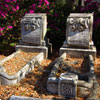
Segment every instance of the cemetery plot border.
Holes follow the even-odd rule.
[[[15,96],[14,95],[12,96],[11,97],[9,100],[52,100],[50,99],[42,99],[29,97],[16,96]]]
[[[80,97],[85,97],[89,96],[90,93],[92,88],[93,88],[94,82],[94,76],[95,78],[94,71],[94,60],[92,55],[89,55],[88,58],[89,67],[89,71],[87,73],[83,74],[79,73],[80,72],[75,72],[70,70],[69,74],[70,72],[79,76],[78,77],[78,78],[81,77],[81,79],[78,79],[77,84],[77,89],[79,90],[75,91],[79,93],[80,94],[76,94]],[[56,58],[56,61],[54,65],[53,64],[53,68],[49,76],[47,83],[47,89],[50,93],[55,94],[59,94],[58,90],[59,92],[59,86],[58,85],[60,80],[59,77],[56,77],[56,72],[57,74],[58,70],[62,65],[63,64],[64,64],[65,57],[60,56],[57,60]],[[88,79],[89,80],[84,80],[84,77]],[[66,56],[66,53],[63,53],[63,56],[65,54]],[[81,90],[81,92],[79,92],[77,91]]]
[[[39,53],[38,55],[34,57],[23,67],[15,74],[13,75],[8,75],[5,70],[5,69],[2,65],[2,64],[12,58],[20,52],[20,50],[17,51],[9,56],[3,59],[0,63],[1,67],[0,65],[0,84],[3,85],[8,85],[15,84],[25,77],[25,75],[29,73],[30,71],[34,69],[36,63],[40,63],[40,60],[41,62],[44,58],[44,56],[43,52]]]

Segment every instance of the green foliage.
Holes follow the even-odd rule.
[[[75,10],[76,5],[78,4],[78,0],[75,1],[77,2],[72,2],[69,0],[71,2],[67,2],[68,0],[33,0],[1,0],[0,4],[2,8],[0,11],[1,12],[0,15],[0,43],[5,45],[13,46],[13,47],[17,44],[18,44],[20,38],[21,40],[21,25],[20,27],[21,18],[27,13],[45,13],[47,14],[48,22],[47,36],[50,40],[50,41],[53,45],[54,48],[58,48],[61,47],[61,46],[65,40],[66,35],[66,21],[67,17],[70,13],[71,12],[95,12],[96,15],[98,20],[94,19],[94,22],[99,22],[100,12],[99,13],[98,9],[100,5],[100,4],[90,4],[93,6],[89,7],[87,5],[89,4],[86,2],[90,0],[86,0],[85,7],[78,7],[77,6],[78,10]],[[94,32],[95,34],[93,38],[95,42],[96,45],[100,45],[100,41],[99,29],[100,25],[99,23],[93,24],[97,26],[98,27],[94,28]],[[7,4],[6,7],[5,6],[4,8],[5,4]],[[5,43],[4,41],[5,39]]]

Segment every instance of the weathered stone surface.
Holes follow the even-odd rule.
[[[11,97],[9,100],[51,100],[49,99],[42,99],[29,97],[16,96],[15,96],[14,95],[12,96]]]
[[[74,98],[74,100],[77,96],[77,85],[78,75],[71,73],[63,73],[60,75],[59,82],[58,91],[59,95],[63,96],[65,98]]]
[[[93,15],[92,13],[86,14],[88,13],[82,14],[84,13],[77,13],[79,14],[75,13],[71,13],[68,18],[67,21],[66,36],[67,44],[72,47],[88,48],[91,46],[89,44],[92,40],[92,31],[93,19]]]
[[[3,70],[0,71],[0,84],[3,85],[8,85],[15,84],[21,80],[21,79],[25,78],[26,73],[27,74],[32,70],[33,70],[36,63],[37,61],[38,63],[44,59],[44,55],[42,52],[40,53],[36,56],[34,57],[24,66],[15,74],[13,75],[8,75],[6,72],[4,67],[2,65]],[[15,54],[16,56],[19,51],[16,52],[6,58],[3,59],[0,63],[1,64],[2,64],[7,61],[13,57],[14,57]]]
[[[43,46],[30,46],[26,45],[28,46],[24,45],[17,45],[16,47],[16,51],[21,50],[23,50],[31,52],[37,52],[38,53],[43,52],[44,54],[44,58],[47,58],[48,56],[48,48]]]
[[[68,54],[72,57],[89,57],[87,56],[92,55],[95,60],[96,54],[96,48],[95,47],[92,49],[83,49],[69,48],[60,48],[60,55],[61,55],[66,52]]]
[[[47,88],[48,92],[52,93],[53,94],[58,94],[58,78],[54,77],[49,77],[47,83]]]
[[[55,60],[52,66],[54,67],[53,67],[48,79],[48,81],[47,81],[47,89],[50,93],[52,93],[52,94],[59,94],[64,97],[65,96],[66,98],[68,98],[68,95],[66,96],[66,94],[70,93],[70,90],[72,90],[72,89],[69,89],[71,87],[75,89],[77,88],[78,90],[76,90],[76,93],[78,93],[78,95],[79,97],[88,97],[89,96],[90,99],[90,95],[92,91],[92,89],[94,90],[98,85],[97,85],[94,83],[94,59],[93,59],[93,56],[91,55],[88,56],[88,59],[89,61],[88,61],[88,66],[89,66],[88,72],[85,73],[80,73],[81,72],[73,68],[73,67],[67,65],[66,62],[64,61],[64,58],[66,58],[66,53],[63,54],[64,55],[59,57],[58,59]],[[67,73],[72,73],[74,76],[75,77],[75,74],[77,76],[77,81],[76,80],[77,84],[76,85],[74,80],[75,80],[75,78],[73,78],[72,79],[68,77],[63,77],[62,79],[60,75],[60,78],[56,77],[56,73],[58,72],[58,70],[60,67],[65,68],[65,70]],[[71,95],[71,97],[75,98],[76,97],[77,98],[77,95],[75,95],[73,96]],[[72,62],[72,63],[76,63],[76,62]],[[95,84],[95,88],[94,88],[94,84]],[[94,95],[93,98],[95,97],[95,94]],[[66,90],[68,93],[66,93]],[[70,98],[70,95],[69,95],[69,98]],[[67,89],[67,87],[69,88]],[[69,91],[67,91],[69,89]],[[90,100],[92,100],[91,98]],[[94,98],[93,100],[95,100]],[[63,60],[62,57],[63,57]],[[71,85],[74,84],[74,85]],[[65,87],[65,88],[62,88]],[[65,91],[65,92],[62,92]],[[89,99],[86,99],[89,100]],[[48,87],[50,87],[48,88]],[[60,84],[61,83],[61,84]],[[67,90],[66,89],[67,89]],[[57,92],[58,91],[58,92]],[[72,92],[71,92],[72,93]],[[75,93],[75,92],[74,92]],[[98,99],[97,100],[98,100]]]
[[[47,24],[47,18],[45,13],[36,13],[38,14],[34,13],[36,14],[26,14],[22,20],[21,21],[21,32],[22,36],[21,34],[22,38],[22,41],[35,44],[37,45],[41,45],[42,43],[41,44],[42,40],[44,40],[46,32]]]
[[[91,91],[92,91],[90,95],[85,99],[87,100],[100,100],[99,92],[100,94],[99,84],[97,80],[95,74],[94,76],[94,85],[92,89],[91,87]]]
[[[78,87],[78,93],[77,91],[78,97],[84,97],[82,98],[89,96],[89,95],[91,92],[91,90],[87,88],[83,87]]]

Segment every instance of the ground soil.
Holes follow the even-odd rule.
[[[0,60],[1,60],[7,56],[1,55],[0,56]]]
[[[73,69],[74,72],[75,70],[81,73],[84,73],[89,71],[87,70],[86,69],[86,65],[88,65],[87,62],[88,64],[88,59],[87,58],[83,58],[82,56],[82,58],[70,57],[70,55],[67,55],[66,59],[65,60],[66,66],[60,67],[59,68],[57,74],[56,72],[56,77],[59,77],[61,73],[65,73],[67,71],[65,69],[69,67],[72,67]]]
[[[77,68],[83,67],[80,65],[82,65],[84,58],[82,58],[70,57],[70,55],[67,55],[66,60],[65,58],[66,64],[68,62],[72,62],[72,63],[69,64],[73,67],[77,67],[75,68],[79,67]],[[76,62],[74,65],[73,61],[74,62]]]
[[[60,96],[56,95],[51,95],[51,94],[47,92],[46,85],[47,80],[49,75],[48,71],[52,69],[48,66],[54,59],[55,58],[51,58],[51,59],[44,60],[41,64],[41,66],[35,66],[35,69],[27,75],[25,79],[21,80],[18,84],[14,85],[6,86],[0,86],[0,99],[4,100],[8,100],[10,97],[10,96],[14,95],[19,96],[25,96],[37,98],[57,98],[55,99],[61,98]],[[100,58],[95,59],[97,60],[97,62],[95,68],[95,70],[97,65],[99,69],[100,69],[99,64],[99,60]],[[86,99],[81,98],[78,98],[78,100],[84,100]],[[100,79],[98,79],[99,84],[100,83]],[[99,70],[98,71],[100,74],[100,70]],[[96,71],[95,73],[97,73]]]

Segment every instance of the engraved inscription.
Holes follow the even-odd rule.
[[[73,88],[74,88],[72,84],[65,83],[61,83],[61,91],[62,95],[66,96],[64,97],[73,95]]]

